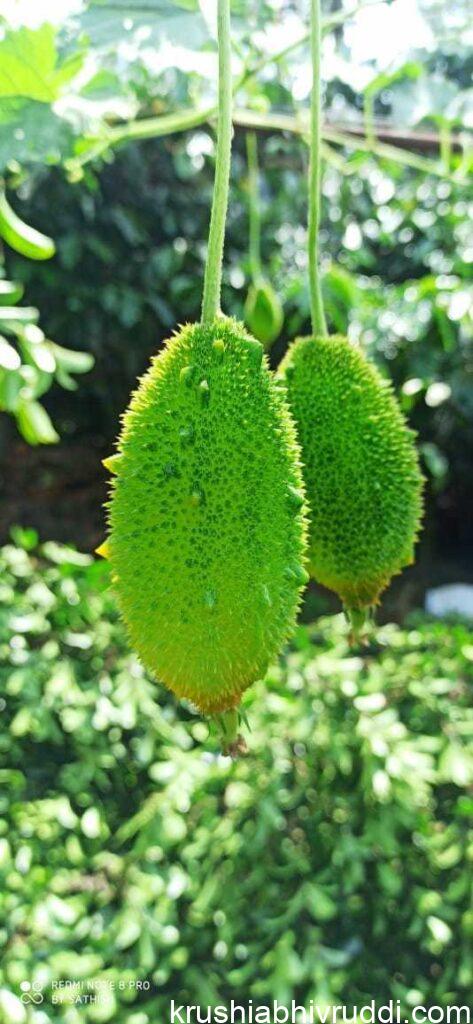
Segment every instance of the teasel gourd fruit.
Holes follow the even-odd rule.
[[[203,713],[210,716],[228,713],[227,728],[234,731],[232,721],[244,689],[262,676],[292,630],[305,583],[306,513],[299,451],[294,427],[282,388],[269,373],[262,348],[238,322],[221,317],[207,325],[196,324],[183,327],[165,345],[139,383],[124,417],[116,453],[104,462],[113,474],[108,512],[109,538],[99,551],[109,559],[118,602],[132,642],[147,669],[179,697],[188,699]]]
[[[407,427],[391,386],[361,352],[342,336],[299,338],[290,347],[277,372],[284,381],[300,444],[309,513],[309,571],[312,577],[339,595],[351,622],[354,636],[358,639],[369,609],[376,605],[392,577],[412,562],[422,514],[422,479],[412,431]]]

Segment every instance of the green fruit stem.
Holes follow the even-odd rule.
[[[214,717],[214,720],[222,752],[226,756],[237,757],[247,752],[246,744],[243,738],[239,733],[240,716],[237,708],[232,708]]]
[[[232,124],[231,38],[230,33],[230,0],[218,0],[217,22],[218,26],[218,61],[219,65],[218,90],[218,119],[215,176],[208,244],[208,252],[204,280],[202,315],[203,325],[212,322],[220,314],[220,302],[222,267],[226,216],[228,204],[229,183],[231,156]]]
[[[344,610],[351,627],[351,634],[354,642],[359,643],[363,636],[363,632],[367,622],[368,616],[368,609],[364,608],[353,608],[344,606]]]
[[[315,335],[328,336],[321,289],[319,259],[319,236],[321,193],[321,158],[320,154],[321,132],[321,88],[320,81],[321,29],[320,0],[311,0],[311,17],[310,34],[312,69],[313,76],[311,100],[310,125],[309,197],[308,234],[308,256],[312,330]]]
[[[251,276],[255,284],[259,281],[262,275],[261,262],[261,220],[259,200],[259,170],[256,131],[246,132],[246,147],[248,171],[249,230],[249,255]]]

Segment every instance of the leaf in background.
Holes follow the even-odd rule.
[[[343,334],[347,332],[350,312],[359,301],[360,291],[355,277],[342,267],[334,263],[330,267],[324,276],[324,293],[328,311],[337,331]]]
[[[52,352],[50,343],[46,341],[42,341],[38,343],[32,343],[23,335],[20,340],[20,346],[26,362],[30,363],[43,373],[52,374],[56,371],[56,361]]]
[[[55,430],[48,414],[42,405],[36,401],[26,401],[21,399],[18,405],[17,416],[18,427],[21,433],[27,442],[32,445],[58,443],[59,437]]]
[[[23,386],[23,379],[19,370],[0,370],[0,410],[11,412],[15,412],[17,408],[20,393]]]
[[[470,750],[456,741],[451,741],[445,747],[439,761],[439,775],[448,782],[453,782],[456,786],[465,787],[472,784],[473,780],[473,758]]]
[[[181,46],[192,42],[192,48],[196,49],[209,39],[208,28],[199,10],[197,2],[182,0],[178,3],[173,3],[168,0],[125,0],[94,0],[78,19],[80,29],[84,31],[92,47],[100,49],[111,50],[124,43],[134,46],[138,53],[141,48],[156,48],[166,42]]]
[[[429,117],[441,116],[457,96],[459,91],[454,83],[439,75],[435,76],[431,75],[417,80],[404,81],[396,86],[393,90],[391,105],[392,115],[394,123],[406,127],[412,127]]]
[[[85,98],[100,99],[104,99],[115,96],[120,92],[121,84],[119,76],[109,69],[102,68],[89,79],[85,86],[81,90],[81,96]]]
[[[64,348],[50,341],[49,345],[56,362],[56,368],[55,377],[57,382],[65,389],[71,391],[76,391],[78,386],[71,374],[80,374],[89,372],[92,368],[94,364],[94,357],[89,353]]]
[[[0,335],[0,367],[6,370],[10,371],[19,369],[21,362],[20,356],[16,350],[4,337]]]
[[[19,526],[11,526],[10,534],[14,543],[28,552],[32,550],[38,545],[39,539],[37,531],[31,528],[26,528]]]
[[[409,61],[404,64],[392,72],[383,72],[376,74],[374,78],[370,81],[365,90],[366,94],[373,96],[390,87],[400,80],[409,79],[418,79],[424,72],[424,67],[420,62]]]
[[[51,346],[57,365],[69,373],[76,373],[80,374],[89,372],[92,368],[94,364],[94,357],[89,353],[65,348],[57,344],[52,342]]]
[[[46,103],[50,103],[57,99],[63,87],[78,71],[82,63],[82,56],[79,52],[59,65],[56,44],[56,30],[51,24],[43,24],[37,30],[24,27],[8,31],[0,44],[0,97],[23,97]]]
[[[38,162],[49,164],[58,163],[63,155],[69,155],[73,146],[73,133],[70,124],[55,113],[50,106],[38,101],[19,98],[0,100],[0,172],[13,161],[23,164]]]
[[[434,481],[440,484],[447,475],[449,467],[448,460],[435,443],[430,442],[426,442],[419,446],[427,469]]]
[[[5,330],[18,334],[18,328],[25,324],[35,323],[38,319],[38,310],[33,307],[16,307],[0,306],[0,327]]]
[[[10,206],[3,189],[0,189],[0,235],[9,246],[22,255],[34,260],[42,260],[51,258],[55,253],[55,246],[54,241],[24,222]]]
[[[24,290],[23,285],[19,282],[14,282],[0,279],[0,305],[14,305],[22,298]]]

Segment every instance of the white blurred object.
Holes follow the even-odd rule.
[[[378,66],[383,68],[395,60],[400,62],[400,56],[408,49],[431,49],[433,45],[433,33],[427,21],[413,0],[396,0],[390,6],[385,3],[369,4],[359,10],[355,17],[347,24],[346,37],[351,51],[350,60],[361,63],[365,61],[375,60]]]
[[[425,603],[425,607],[427,612],[438,618],[442,618],[448,615],[457,614],[469,619],[473,621],[473,585],[458,583],[443,586],[428,590],[426,594]]]
[[[17,28],[23,25],[34,29],[46,22],[57,24],[62,23],[66,17],[79,12],[83,5],[83,0],[45,0],[40,4],[33,0],[0,0],[0,16],[5,19],[9,27]]]

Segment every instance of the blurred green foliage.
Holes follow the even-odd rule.
[[[39,548],[33,531],[18,530],[0,555],[0,687],[2,695],[0,828],[1,924],[0,1021],[7,1023],[109,1021],[146,1024],[165,1019],[171,998],[205,1005],[232,998],[261,1002],[315,999],[322,1003],[399,998],[407,1010],[415,1003],[466,1003],[473,982],[471,888],[473,758],[467,746],[473,727],[471,700],[473,634],[460,622],[444,625],[416,616],[406,628],[383,627],[378,647],[359,653],[347,649],[345,625],[339,616],[300,629],[291,648],[244,700],[251,727],[249,757],[236,764],[218,755],[206,724],[148,679],[128,646],[109,590],[107,566],[51,542]],[[52,984],[62,979],[130,982],[123,991],[108,988],[96,1005],[52,1006]],[[45,1001],[27,1014],[19,998],[22,980],[40,985]],[[148,980],[149,992],[135,987]]]
[[[4,256],[0,248],[0,330],[6,334],[0,334],[0,410],[14,415],[19,430],[29,445],[57,443],[59,437],[45,408],[38,400],[48,390],[54,380],[70,391],[78,386],[71,374],[87,372],[94,363],[90,353],[69,351],[47,339],[38,324],[39,311],[34,307],[17,306],[25,291],[19,282],[7,280],[4,275]],[[0,246],[4,243],[14,251],[31,260],[50,259],[55,253],[54,241],[23,222],[9,204],[0,179]]]
[[[35,308],[2,305],[2,285],[10,287],[13,283],[0,278],[0,327],[10,338],[0,335],[0,411],[12,414],[23,437],[31,445],[57,443],[59,437],[48,413],[39,400],[50,388],[54,380],[68,391],[75,390],[78,386],[72,374],[89,372],[93,364],[93,358],[89,353],[67,349],[49,340],[37,323],[39,311]],[[22,292],[19,285],[18,296]]]

